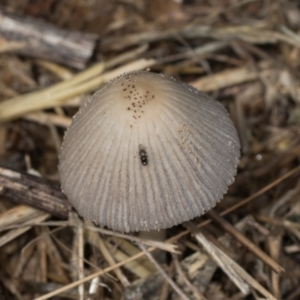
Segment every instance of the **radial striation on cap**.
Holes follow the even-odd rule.
[[[186,84],[161,75],[145,71],[128,73],[113,80],[91,97],[80,109],[66,133],[61,150],[59,168],[63,192],[81,216],[98,224],[121,232],[125,232],[168,228],[201,215],[214,206],[223,196],[234,179],[240,154],[240,145],[236,130],[226,110],[221,104],[210,97]]]

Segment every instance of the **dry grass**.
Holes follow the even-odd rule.
[[[117,234],[85,222],[72,212],[65,221],[41,210],[12,202],[5,194],[6,187],[0,184],[0,299],[118,299],[280,299],[295,300],[300,298],[300,205],[299,197],[300,112],[300,8],[298,1],[215,0],[199,1],[150,0],[100,1],[59,1],[3,0],[2,4],[14,12],[42,19],[62,28],[98,34],[100,38],[93,57],[83,71],[76,71],[55,63],[17,55],[14,51],[23,46],[16,42],[7,43],[0,34],[0,165],[35,174],[53,181],[59,181],[57,169],[58,153],[64,130],[71,123],[72,117],[86,97],[112,78],[126,71],[149,68],[153,71],[176,77],[213,96],[227,108],[238,130],[242,146],[242,154],[236,179],[214,213],[167,230],[167,238],[159,242],[142,240],[136,236]]]

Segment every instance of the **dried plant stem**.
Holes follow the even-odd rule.
[[[23,223],[21,228],[14,229],[5,234],[0,237],[0,247],[1,247],[11,241],[17,237],[21,235],[30,229],[31,229],[32,225],[28,225],[26,224],[30,222],[37,223],[44,221],[48,218],[50,217],[50,215],[44,212],[37,210],[35,211],[37,212],[32,214],[32,219]]]
[[[189,280],[184,272],[181,267],[180,263],[178,259],[174,254],[173,257],[173,258],[175,265],[176,270],[178,274],[183,281],[187,286],[193,293],[196,299],[199,300],[207,300],[207,298],[203,295],[201,293]]]
[[[50,61],[44,60],[38,60],[37,59],[36,64],[44,68],[49,71],[53,74],[57,76],[59,78],[65,80],[71,79],[74,75],[72,71],[67,68],[60,65],[56,63]]]
[[[262,61],[258,66],[258,70],[252,66],[248,66],[239,68],[231,69],[220,72],[219,73],[204,77],[190,83],[191,85],[200,90],[206,92],[213,91],[230,86],[238,84],[245,82],[252,81],[260,78],[260,72],[263,72],[265,74],[270,74],[274,73],[275,66],[268,61]]]
[[[115,59],[112,61],[108,62],[105,66],[101,63],[94,66],[82,72],[70,79],[59,83],[43,90],[19,96],[7,101],[0,103],[0,122],[4,122],[21,116],[24,114],[40,109],[44,109],[60,105],[67,100],[80,94],[94,90],[100,87],[104,83],[123,73],[135,70],[141,70],[151,66],[156,62],[152,59],[147,60],[145,59],[139,59],[108,72],[101,75],[102,72],[109,66],[115,65],[119,60]],[[130,53],[121,57],[128,59],[132,54]]]
[[[78,219],[77,218],[78,223],[77,227],[78,247],[78,255],[77,259],[78,265],[78,279],[80,280],[84,278],[84,259],[83,261],[84,255],[84,243],[83,230],[82,221]],[[84,300],[84,285],[82,284],[83,285],[79,285],[78,288],[79,300]]]
[[[7,168],[0,167],[0,193],[14,201],[47,211],[56,216],[66,218],[71,208],[70,204],[66,200],[59,187],[48,180],[26,173],[17,172]],[[3,187],[3,191],[1,191],[1,186]],[[33,222],[32,218],[30,221]]]
[[[222,216],[224,216],[230,213],[247,204],[255,199],[273,188],[282,182],[296,173],[300,171],[300,165],[299,165],[285,174],[280,177],[269,184],[250,196],[234,205],[233,205],[219,214]],[[191,231],[187,230],[186,230],[168,239],[166,242],[172,243],[186,235]],[[211,219],[198,223],[197,228],[200,228],[205,226],[211,223],[212,221]]]
[[[90,239],[94,239],[96,244],[98,245],[100,251],[102,252],[103,256],[109,265],[111,266],[115,265],[115,261],[109,250],[107,248],[102,238],[95,232],[91,232],[91,231],[87,234],[91,234]],[[127,278],[119,268],[114,270],[115,274],[120,281],[124,287],[128,287],[130,284],[130,283]],[[86,223],[93,227],[93,226],[90,221],[86,221]]]
[[[131,257],[126,260],[119,263],[117,263],[113,266],[107,268],[103,270],[97,272],[85,277],[84,279],[76,281],[70,284],[56,290],[40,297],[33,299],[36,300],[44,300],[54,296],[60,294],[81,284],[89,281],[96,277],[100,276],[109,272],[113,270],[137,259],[145,255],[144,251],[139,253]],[[154,246],[153,248],[148,249],[149,252],[155,250]]]
[[[135,260],[145,255],[141,252],[123,261],[118,263],[113,266],[100,271],[90,275],[81,280],[65,286],[52,292],[40,297],[36,298],[36,300],[40,300],[47,299],[77,286],[85,282],[89,281],[98,276],[102,275],[119,267],[127,263]],[[293,175],[300,170],[300,165],[279,178],[263,188],[249,197],[240,202],[226,210],[221,213],[222,216],[227,214],[241,207],[250,202],[257,197],[261,195]],[[184,236],[191,231],[187,230],[167,240],[167,242],[173,242]],[[198,225],[200,227],[204,226],[210,223],[212,221],[210,220],[203,222]],[[156,248],[152,248],[148,251],[152,251]]]
[[[17,264],[15,265],[17,266],[14,272],[13,276],[16,278],[20,276],[22,272],[24,267],[33,253],[36,247],[37,246],[33,243],[32,243],[27,247],[23,248]],[[67,283],[69,282],[64,282]]]
[[[151,262],[155,265],[157,269],[168,282],[182,299],[187,300],[189,300],[189,298],[178,286],[168,275],[156,261],[153,257],[145,247],[144,245],[140,244],[139,245],[139,246],[145,253]]]
[[[276,300],[276,298],[262,286],[251,276],[233,260],[213,244],[208,241],[203,234],[198,231],[197,227],[190,222],[187,222],[186,225],[193,233],[196,239],[206,251],[215,261],[236,285],[245,296],[250,292],[250,286],[258,291],[268,299],[272,300]]]
[[[40,283],[44,283],[47,282],[47,261],[46,244],[45,244],[43,228],[40,228],[36,227],[34,228],[37,235],[38,236],[40,237],[37,242],[37,246],[39,257],[39,271],[38,269],[39,277],[39,281]]]
[[[176,250],[177,246],[169,243],[156,241],[148,240],[144,240],[138,237],[125,234],[123,234],[109,230],[93,227],[95,226],[85,226],[85,229],[90,229],[88,230],[99,232],[104,234],[113,236],[139,243],[143,243],[149,246],[159,248],[159,249],[173,253],[178,253],[176,254],[180,253]]]
[[[74,282],[73,283],[58,289],[43,296],[37,298],[34,300],[43,300],[59,294],[77,286],[83,282],[87,282],[98,276],[100,276],[114,269],[124,265],[129,262],[133,261],[143,256],[145,253],[141,252],[125,260],[105,269],[90,275],[84,278],[83,280]],[[279,178],[263,188],[249,197],[240,202],[226,210],[221,213],[222,216],[227,214],[252,201],[252,200],[266,192],[299,171],[300,169],[300,165]],[[191,231],[187,230],[167,240],[167,242],[173,242],[184,236]],[[201,222],[197,227],[202,227],[210,223],[212,220],[207,220],[209,221]],[[153,247],[147,251],[152,251],[156,249]]]
[[[208,214],[212,220],[213,220],[217,223],[227,232],[235,238],[242,244],[246,247],[256,256],[260,259],[278,274],[280,274],[284,273],[284,269],[266,254],[261,250],[253,243],[239,231],[233,226],[218,214],[215,210],[212,210],[208,212]]]
[[[59,126],[65,128],[69,127],[71,125],[72,119],[68,117],[63,116],[52,113],[45,113],[40,111],[38,112],[29,113],[23,116],[24,119],[27,120],[36,122],[40,124],[45,125],[51,124],[55,126]]]
[[[270,256],[277,260],[279,259],[281,250],[282,248],[282,230],[280,230],[276,235],[274,234],[268,236],[267,242],[270,254]],[[282,297],[281,293],[280,276],[274,272],[271,273],[271,278],[272,290],[275,295],[278,299],[281,299]]]
[[[108,243],[112,246],[111,241],[114,245],[116,245],[118,249],[120,249],[129,256],[135,255],[136,254],[140,252],[140,249],[133,243],[125,239],[113,236],[109,236]],[[154,265],[149,261],[147,257],[140,258],[137,262],[150,272],[153,273],[157,271]],[[117,257],[115,258],[119,261],[120,261]]]
[[[119,68],[115,70],[111,71],[91,80],[75,86],[71,86],[63,90],[59,90],[56,92],[52,93],[48,91],[35,92],[31,97],[22,98],[22,96],[17,97],[11,100],[6,101],[0,104],[0,122],[4,122],[21,116],[22,115],[36,110],[50,108],[59,105],[63,104],[68,99],[76,96],[86,92],[94,90],[98,88],[104,83],[123,73],[135,70],[141,70],[146,68],[154,64],[155,60],[140,59]]]
[[[146,278],[150,276],[153,272],[152,272],[146,268],[146,266],[141,263],[140,260],[135,260],[137,261],[130,262],[123,266],[132,273],[141,278]],[[112,252],[112,254],[117,261],[119,262],[127,260],[129,256],[123,252],[117,249],[111,244],[109,242],[105,242],[106,247]]]
[[[50,236],[49,229],[47,228],[43,228],[43,239],[45,240],[47,252],[49,258],[49,262],[59,277],[60,278],[60,282],[64,284],[68,284],[69,283],[69,279],[67,274],[63,266],[63,259],[55,244],[51,238]],[[33,244],[29,246],[31,247],[35,244]]]
[[[169,289],[170,285],[169,285],[167,280],[164,280],[164,282],[161,289],[160,296],[159,300],[164,300],[168,298]],[[175,266],[173,259],[172,262],[170,264],[167,272],[169,276],[172,276],[173,272],[174,272]]]

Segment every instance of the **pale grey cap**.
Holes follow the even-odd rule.
[[[66,133],[61,150],[59,168],[63,192],[81,216],[94,222],[120,232],[141,231],[168,228],[201,215],[214,206],[221,199],[234,179],[240,154],[240,145],[236,130],[226,110],[221,104],[205,94],[186,84],[158,74],[144,71],[127,73],[113,80],[92,96],[80,109]]]

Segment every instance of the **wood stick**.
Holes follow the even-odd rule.
[[[197,241],[206,251],[212,258],[222,269],[235,284],[239,288],[241,292],[245,295],[249,294],[251,287],[258,291],[268,299],[276,300],[276,298],[267,290],[254,278],[249,274],[238,264],[213,244],[209,242],[201,232],[197,228],[192,222],[186,222],[184,225],[188,227],[195,237]]]
[[[12,48],[8,51],[32,57],[41,58],[54,61],[72,67],[80,69],[84,68],[91,56],[95,47],[98,36],[94,34],[81,33],[76,31],[69,31],[60,29],[55,26],[39,20],[10,13],[0,6],[0,38],[4,38],[9,43],[17,43],[21,46]]]
[[[249,249],[252,253],[266,264],[274,271],[278,274],[280,274],[284,273],[284,269],[279,265],[265,253],[261,250],[238,230],[223,218],[222,218],[216,211],[212,210],[208,212],[208,214],[212,220],[213,220],[217,223],[227,232],[235,238],[242,244]]]
[[[60,218],[67,218],[70,210],[71,212],[71,207],[63,193],[60,190],[59,186],[45,179],[25,173],[21,173],[4,167],[0,167],[0,195],[3,195],[15,202],[28,205],[48,212]]]

